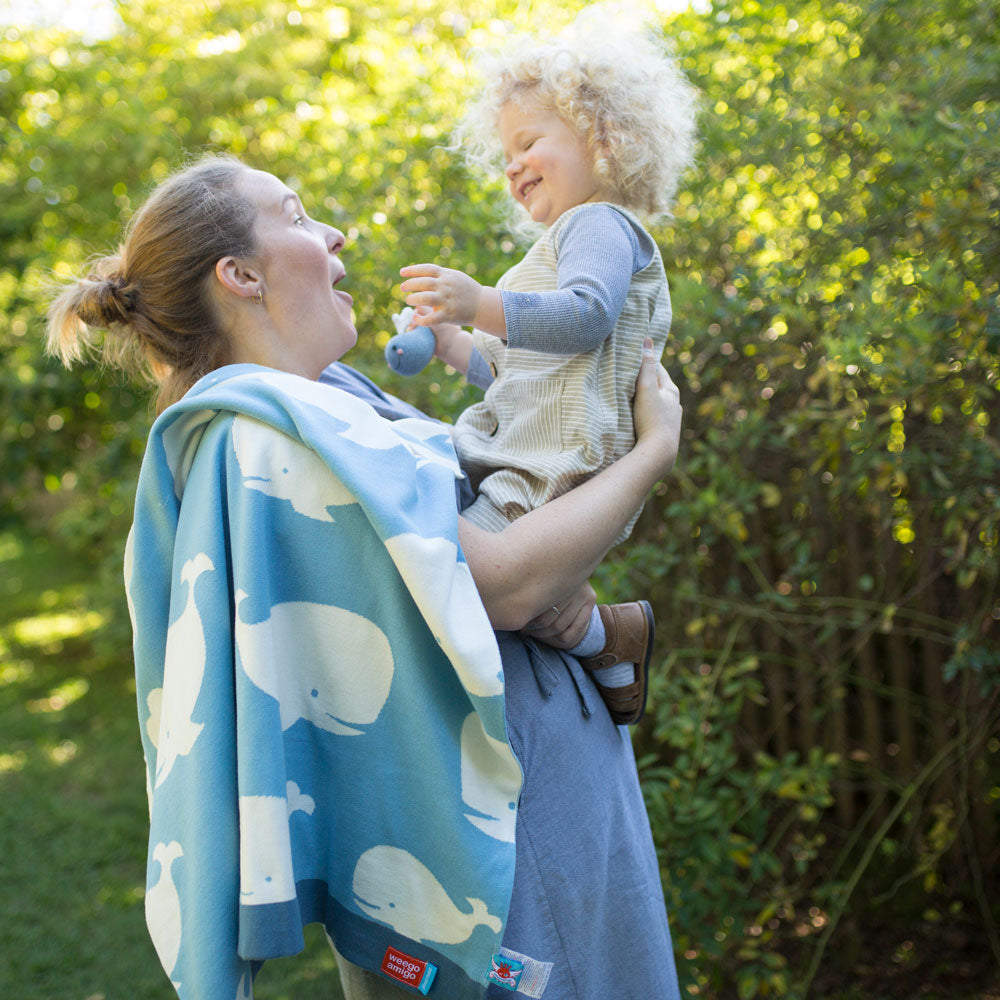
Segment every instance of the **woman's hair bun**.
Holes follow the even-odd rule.
[[[94,263],[90,274],[80,282],[80,293],[77,308],[79,319],[89,326],[103,328],[118,325],[127,325],[132,321],[136,309],[137,299],[135,287],[124,279],[124,256],[119,252],[100,259]]]
[[[136,307],[136,301],[135,290],[131,287],[118,275],[104,279],[95,289],[95,296],[97,307],[105,318],[104,325],[130,322]]]

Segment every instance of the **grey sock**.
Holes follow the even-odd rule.
[[[595,605],[585,636],[577,645],[568,651],[572,655],[580,657],[590,657],[595,655],[603,649],[606,641],[606,633],[597,606]]]
[[[593,678],[600,684],[606,687],[623,687],[633,682],[635,678],[635,664],[631,662],[622,662],[608,667],[591,671]]]

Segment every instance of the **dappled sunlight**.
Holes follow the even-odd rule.
[[[46,758],[53,764],[57,766],[61,766],[66,764],[75,759],[78,753],[78,745],[71,740],[64,740],[57,744],[45,747],[43,752]]]
[[[107,623],[108,615],[95,611],[61,611],[28,617],[15,621],[0,633],[1,638],[5,633],[23,646],[49,647],[71,638],[76,638],[94,632]]]
[[[604,593],[650,599],[665,659],[651,671],[652,709],[634,735],[675,933],[684,997],[953,996],[956,981],[978,996],[997,948],[992,853],[1000,788],[996,700],[981,711],[981,690],[998,688],[1000,294],[995,5],[875,4],[769,4],[745,0],[624,0],[621,16],[651,12],[701,92],[701,152],[668,217],[652,227],[669,273],[674,321],[665,361],[683,396],[686,438],[675,472],[658,487],[631,539],[598,572]],[[47,287],[75,275],[91,255],[112,247],[151,186],[200,149],[226,150],[276,174],[301,196],[313,216],[342,230],[359,343],[347,360],[393,392],[450,422],[479,395],[442,365],[417,380],[385,375],[383,352],[399,302],[398,267],[415,259],[437,260],[492,284],[522,253],[499,214],[504,183],[468,171],[449,139],[479,73],[470,50],[568,24],[587,0],[420,0],[414,4],[133,0],[13,0],[13,9],[62,13],[80,5],[113,8],[118,30],[97,47],[0,19],[0,82],[8,123],[0,180],[13,197],[0,281],[0,340],[7,358],[1,507],[53,540],[0,532],[0,879],[14,903],[1,921],[0,995],[39,1000],[55,988],[78,997],[159,996],[165,984],[140,918],[147,812],[120,559],[150,414],[144,395],[89,367],[63,373],[41,354]],[[265,995],[311,997],[334,960],[316,926],[317,957],[267,963]],[[35,994],[9,983],[9,958],[31,964]]]
[[[24,544],[22,540],[14,535],[9,533],[0,534],[0,563],[11,561],[19,558],[23,555],[24,549]]]
[[[94,901],[103,906],[112,905],[128,909],[142,903],[145,898],[146,892],[145,886],[141,884],[131,886],[119,885],[102,885]]]
[[[83,678],[73,678],[62,683],[51,692],[47,697],[28,701],[25,706],[30,713],[47,713],[60,712],[86,695],[90,688],[89,682]]]
[[[198,40],[195,46],[195,53],[201,57],[215,56],[225,52],[237,52],[243,48],[244,42],[238,31],[233,30],[224,34],[206,36]]]
[[[28,679],[35,672],[35,664],[29,660],[0,660],[0,688],[8,685],[20,683]],[[0,639],[0,657],[5,657],[9,651]]]
[[[7,753],[0,753],[0,776],[7,774],[21,771],[24,767],[27,761],[27,754],[23,751],[18,751]]]

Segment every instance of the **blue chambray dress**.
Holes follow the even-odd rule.
[[[542,994],[544,1000],[679,1000],[680,996],[656,856],[627,728],[614,726],[590,677],[572,656],[514,633],[496,633],[504,666],[508,739],[525,775],[517,815],[515,880],[503,948],[531,959],[549,975]],[[419,411],[387,394],[350,367],[337,362],[320,379],[362,397],[388,418],[419,415]],[[518,994],[494,982],[486,989],[487,1000],[504,1000]],[[382,979],[379,994],[416,995]]]

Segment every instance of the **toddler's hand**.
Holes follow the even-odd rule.
[[[399,313],[392,315],[392,321],[398,333],[388,341],[385,350],[385,359],[390,368],[402,375],[414,375],[421,371],[433,358],[437,344],[435,332],[425,326],[414,326],[412,322],[414,310],[407,306]]]
[[[431,264],[417,264],[402,268],[400,274],[406,279],[401,286],[407,304],[415,308],[415,323],[434,327],[440,324],[470,325],[474,323],[483,287],[472,278],[460,271]]]

